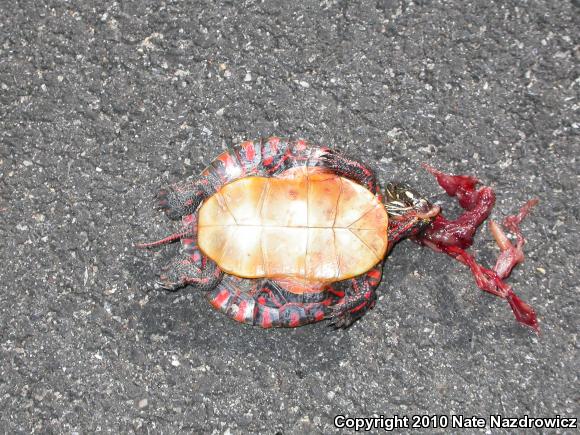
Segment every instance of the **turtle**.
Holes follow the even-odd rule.
[[[488,218],[495,203],[495,191],[472,176],[446,174],[425,163],[423,167],[432,174],[448,195],[457,198],[464,212],[453,221],[444,217],[440,206],[431,202],[405,183],[392,182],[382,191],[371,168],[328,147],[313,145],[302,139],[287,139],[274,137],[243,141],[222,153],[199,175],[161,189],[155,196],[156,207],[172,220],[181,220],[181,230],[158,241],[138,244],[139,248],[150,248],[179,241],[181,245],[180,253],[158,272],[157,287],[173,291],[189,285],[204,292],[213,307],[236,321],[265,328],[276,327],[296,327],[325,320],[337,328],[347,328],[374,307],[386,257],[397,242],[408,239],[454,258],[470,268],[478,288],[507,300],[519,322],[539,331],[537,318],[533,309],[519,298],[505,281],[514,266],[523,261],[524,238],[520,230],[520,223],[538,201],[528,201],[517,214],[506,218],[502,226],[493,220],[489,227],[501,251],[496,264],[492,269],[482,267],[468,251],[477,229]],[[512,232],[517,240],[514,245],[504,231]]]

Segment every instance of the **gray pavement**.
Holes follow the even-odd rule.
[[[579,247],[578,130],[578,1],[480,1],[441,0],[303,1],[115,1],[0,1],[0,425],[6,433],[176,433],[334,433],[333,416],[426,415],[578,417],[578,261]],[[240,325],[212,310],[202,295],[190,289],[171,293],[153,290],[154,269],[175,253],[176,247],[136,252],[132,243],[165,235],[175,226],[151,208],[151,197],[159,186],[196,174],[220,151],[241,140],[274,134],[305,138],[361,158],[376,169],[381,181],[404,180],[437,200],[453,215],[458,210],[419,166],[424,161],[451,172],[474,174],[497,189],[496,219],[512,213],[526,200],[537,196],[542,202],[524,225],[527,259],[511,276],[515,291],[536,309],[543,330],[540,337],[516,323],[507,303],[478,290],[465,266],[407,242],[399,244],[388,259],[377,307],[349,330],[335,331],[321,324],[290,330],[266,330]],[[497,251],[487,229],[482,229],[473,250],[484,264],[492,264]]]

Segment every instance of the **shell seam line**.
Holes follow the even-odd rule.
[[[336,203],[334,212],[334,216],[332,228],[335,228],[337,218],[338,214],[338,209],[340,201],[343,191],[343,182],[341,177],[337,177],[340,182],[340,188]]]
[[[306,225],[309,229],[309,221],[310,199],[310,183],[308,166],[305,167],[306,171],[307,194],[306,197],[306,218],[307,222]],[[305,259],[304,267],[305,271],[305,275],[307,274],[308,264],[309,242],[310,236],[310,232],[308,229],[307,231],[305,255],[304,259]]]
[[[229,212],[233,219],[236,224],[237,225],[239,226],[235,216],[231,210],[229,205],[226,199],[219,190],[218,192],[215,193],[220,196],[224,203],[228,212]]]
[[[347,229],[360,240],[378,260],[380,260],[380,259],[377,254],[362,238],[357,234],[349,228]]]
[[[350,228],[349,229],[358,222],[365,217],[371,212],[375,210],[377,207],[381,205],[382,204],[378,204],[368,210],[346,228]],[[356,228],[359,229],[375,229],[373,228]]]
[[[258,210],[261,224],[263,221],[262,217],[265,200],[270,189],[270,178],[266,178],[266,181],[260,197],[259,202]],[[264,272],[267,275],[269,271],[268,263],[266,263],[266,259],[264,247],[264,242],[265,238],[263,236],[263,229],[260,233],[260,248],[262,260],[262,264]],[[261,225],[262,229],[265,225]]]

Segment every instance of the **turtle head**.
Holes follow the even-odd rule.
[[[413,236],[418,234],[426,228],[440,212],[440,207],[432,204],[413,189],[405,184],[397,183],[389,183],[386,189],[385,202],[385,206],[390,219],[389,228],[389,240],[395,242],[403,238]]]

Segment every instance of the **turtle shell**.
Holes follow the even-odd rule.
[[[226,272],[244,278],[257,278],[268,277],[281,279],[288,278],[311,282],[333,282],[357,276],[367,271],[383,259],[387,249],[388,216],[384,206],[378,197],[364,187],[349,179],[315,168],[303,167],[288,171],[277,177],[252,176],[239,179],[226,185],[203,203],[199,211],[198,232],[198,242],[200,249]]]

